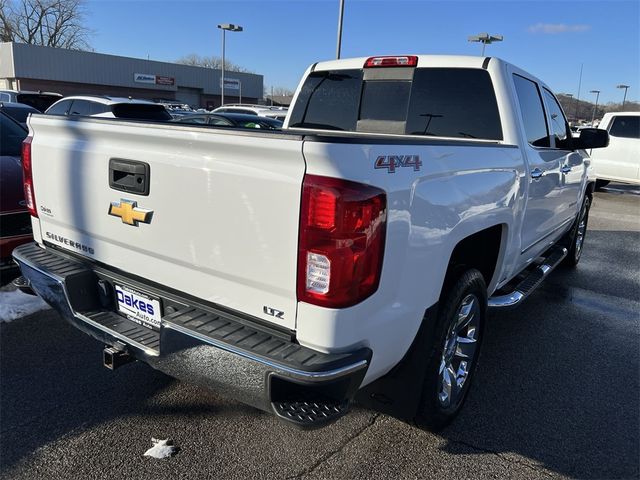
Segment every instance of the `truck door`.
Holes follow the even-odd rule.
[[[555,237],[554,233],[560,230],[564,218],[560,215],[561,175],[560,171],[561,161],[566,154],[551,147],[547,122],[540,90],[537,83],[518,73],[513,73],[517,105],[520,111],[523,140],[523,149],[528,165],[528,193],[521,234],[521,253],[529,259],[537,257]]]
[[[611,179],[629,182],[639,182],[640,162],[638,155],[640,132],[640,116],[619,114],[613,117],[609,126],[610,142],[608,147],[593,151],[594,164],[596,175],[605,179]]]
[[[556,98],[547,88],[543,88],[543,97],[547,108],[549,129],[551,136],[551,147],[557,151],[560,161],[560,196],[562,200],[558,206],[558,213],[561,217],[562,223],[573,221],[579,209],[578,203],[581,197],[582,187],[585,181],[586,171],[583,158],[577,151],[572,150],[571,132],[568,123],[560,105]]]

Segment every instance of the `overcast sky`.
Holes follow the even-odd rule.
[[[517,1],[441,1],[345,0],[342,57],[408,53],[480,55],[481,45],[467,42],[467,36],[483,32],[504,35],[504,42],[487,46],[487,55],[501,57],[541,78],[557,92],[577,94],[580,65],[585,64],[580,98],[594,100],[588,90],[601,89],[600,102],[622,101],[622,91],[614,87],[621,83],[631,85],[628,98],[640,100],[640,1]],[[129,0],[91,0],[88,4],[88,22],[95,33],[90,42],[97,52],[172,62],[185,54],[221,55],[221,36],[216,24],[235,23],[245,27],[242,33],[227,33],[226,55],[229,60],[264,76],[265,88],[275,85],[294,89],[304,71],[312,62],[335,58],[338,0],[189,1]]]

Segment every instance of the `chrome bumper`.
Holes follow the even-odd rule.
[[[151,284],[147,284],[104,269],[84,260],[52,248],[43,248],[33,243],[16,248],[13,255],[33,290],[74,326],[106,345],[125,350],[136,358],[167,374],[185,381],[199,384],[258,408],[275,413],[284,419],[306,427],[320,426],[346,413],[349,404],[362,382],[371,358],[371,351],[366,348],[338,354],[325,354],[301,346],[281,332],[271,332],[264,326],[238,316],[237,312],[224,311],[216,306],[198,304]],[[161,298],[166,307],[158,333],[136,324],[115,312],[115,301],[109,301],[108,285],[115,280],[153,293]],[[312,408],[314,415],[306,415],[306,404],[321,406]],[[211,331],[218,323],[225,325]]]

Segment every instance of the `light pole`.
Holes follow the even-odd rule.
[[[628,85],[622,84],[620,84],[616,86],[616,88],[625,90],[623,100],[622,107],[623,112],[624,110],[625,103],[626,101],[627,91],[630,86]]]
[[[337,38],[336,55],[336,59],[340,59],[341,49],[341,44],[342,32],[343,22],[344,4],[344,0],[340,0],[339,5],[339,10],[338,27]]]
[[[567,104],[566,113],[569,109],[571,99],[575,96],[574,95],[570,93],[565,93],[564,96],[568,97],[570,100],[567,101]],[[568,113],[567,113],[567,117],[568,115]],[[570,118],[569,116],[568,118]]]
[[[227,31],[240,32],[244,30],[241,26],[232,24],[220,24],[216,26],[222,30],[222,60],[221,83],[221,106],[224,106],[224,92],[225,86],[224,82],[225,64],[225,32]]]
[[[467,37],[469,42],[479,42],[483,44],[482,48],[482,52],[481,56],[485,56],[485,49],[486,45],[491,43],[503,41],[503,35],[491,35],[487,33],[483,33],[476,35]]]
[[[595,93],[596,95],[596,100],[592,115],[591,123],[591,127],[593,127],[594,120],[597,108],[599,97],[600,90],[592,90],[588,93]]]

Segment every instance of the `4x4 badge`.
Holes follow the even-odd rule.
[[[137,202],[125,199],[121,199],[120,202],[111,202],[108,213],[113,216],[119,217],[123,223],[137,227],[139,222],[150,224],[152,218],[153,212],[152,210],[143,209],[137,207]]]

